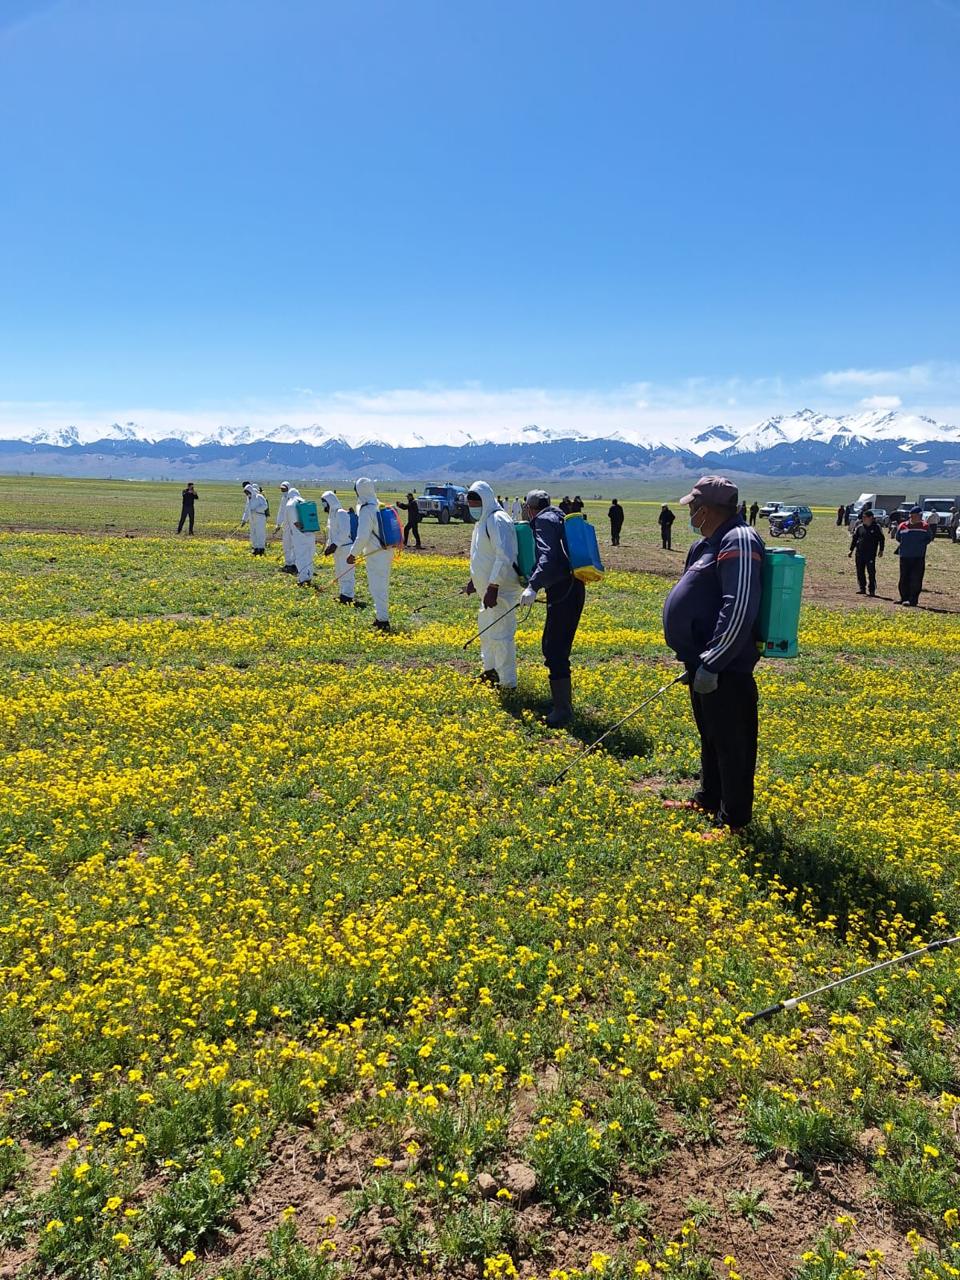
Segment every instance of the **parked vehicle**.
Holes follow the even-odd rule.
[[[807,537],[807,524],[800,513],[804,508],[795,508],[791,510],[782,510],[774,514],[770,521],[770,533],[773,538],[789,535],[799,540]]]
[[[453,518],[465,521],[470,520],[465,488],[448,483],[443,485],[427,485],[423,496],[417,496],[416,501],[421,518],[435,518],[442,524],[447,525]]]
[[[770,516],[771,530],[774,523],[780,523],[794,516],[803,526],[807,526],[812,522],[813,516],[811,508],[807,505],[781,504],[778,509]]]
[[[768,519],[774,513],[780,509],[783,504],[779,502],[770,501],[763,504],[759,509],[758,516],[763,519]]]
[[[858,519],[863,509],[868,505],[872,507],[876,517],[878,510],[891,511],[897,508],[905,502],[906,494],[890,494],[862,493],[853,505],[851,515],[851,519],[855,517]]]
[[[952,510],[955,506],[960,506],[960,497],[942,497],[920,495],[917,503],[923,507],[923,518],[926,522],[931,512],[936,511],[939,518],[938,535],[949,536],[949,527]]]

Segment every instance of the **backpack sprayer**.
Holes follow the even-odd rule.
[[[767,1008],[752,1014],[745,1018],[742,1026],[746,1027],[767,1019],[782,1011],[788,1011],[817,996],[838,988],[856,980],[923,955],[935,952],[960,942],[960,934],[946,939],[942,939],[858,971],[797,996],[782,1000]]]

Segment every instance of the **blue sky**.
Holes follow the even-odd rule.
[[[523,424],[538,407],[620,405],[616,412],[736,421],[785,407],[852,408],[866,400],[959,417],[960,0],[474,0],[163,0],[3,0],[0,4],[0,397],[3,423],[91,417],[280,421],[370,396],[431,398],[455,415],[464,395],[500,399]]]

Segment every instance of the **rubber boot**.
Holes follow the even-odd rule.
[[[385,632],[389,632],[391,630],[389,621],[382,621],[378,619],[374,619],[374,629]]]
[[[483,671],[479,677],[480,682],[495,686],[499,684],[499,677],[497,671],[493,669]]]
[[[341,593],[339,597],[339,603],[342,605],[347,605],[351,606],[355,603],[353,598]]]
[[[546,718],[546,724],[552,727],[562,727],[569,723],[573,714],[571,700],[571,680],[568,678],[559,680],[550,680],[550,684],[553,701],[552,709]]]

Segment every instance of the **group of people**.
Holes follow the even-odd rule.
[[[724,477],[704,477],[679,502],[688,508],[691,528],[698,537],[687,554],[683,573],[666,598],[663,615],[665,640],[683,666],[701,746],[701,776],[698,792],[682,805],[699,809],[735,831],[751,819],[757,747],[757,687],[752,673],[760,654],[754,637],[760,601],[764,544],[749,522],[735,485]],[[546,489],[532,489],[524,499],[500,500],[488,483],[478,480],[468,489],[467,502],[471,521],[470,576],[462,592],[478,598],[479,679],[506,692],[517,687],[516,631],[519,608],[533,605],[542,589],[546,607],[540,647],[549,676],[551,703],[545,722],[557,728],[569,723],[573,715],[572,650],[586,599],[585,584],[573,573],[565,546],[563,503],[554,505]],[[323,555],[333,557],[340,605],[355,606],[356,566],[364,562],[378,630],[389,631],[389,586],[396,548],[383,544],[375,482],[363,476],[355,482],[356,507],[345,508],[331,489],[320,498],[327,525]],[[304,499],[296,487],[283,481],[274,524],[285,554],[281,571],[295,575],[303,588],[313,582],[317,533],[302,519]],[[247,525],[253,555],[266,554],[269,502],[260,485],[244,480],[241,525]],[[534,567],[525,580],[519,570],[517,516],[531,525],[535,552]],[[187,522],[193,532],[193,510],[198,496],[192,483],[185,488],[179,533]],[[670,547],[674,514],[665,503],[658,518],[664,547]],[[416,534],[420,515],[407,494],[405,538]],[[623,523],[623,510],[615,499],[608,513],[616,546]],[[856,544],[868,575],[870,536],[861,532]],[[900,549],[913,547],[908,530],[917,525],[912,519]]]
[[[909,510],[908,520],[891,525],[890,535],[897,543],[896,554],[899,558],[899,605],[917,608],[925,577],[927,548],[936,536],[936,528],[931,528],[929,521],[924,520],[922,506],[916,505]],[[871,506],[867,505],[861,511],[859,520],[853,525],[848,558],[854,558],[859,593],[875,597],[877,585],[877,560],[883,556],[886,540],[883,530]]]

